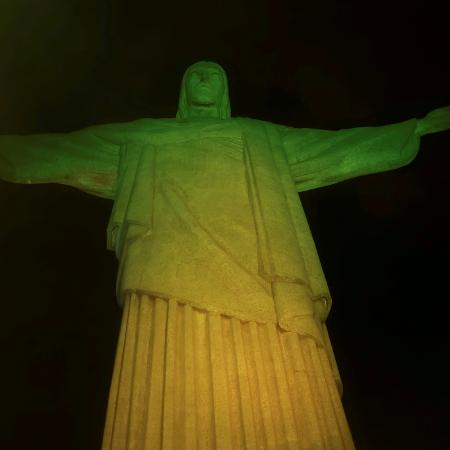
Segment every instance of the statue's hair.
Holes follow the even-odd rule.
[[[227,76],[223,68],[217,63],[209,61],[199,61],[188,67],[185,72],[182,79],[180,93],[178,110],[176,116],[176,117],[181,119],[188,118],[188,108],[186,92],[187,87],[186,84],[188,76],[193,70],[200,66],[204,67],[205,66],[213,67],[219,70],[222,76],[224,87],[223,92],[218,104],[219,118],[224,119],[230,118],[231,114],[229,97]]]

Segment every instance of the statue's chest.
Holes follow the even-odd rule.
[[[219,138],[224,138],[237,139],[243,136],[243,129],[237,120],[222,120],[208,123],[181,123],[174,126],[165,128],[160,131],[153,133],[149,138],[149,142],[155,145],[162,145],[185,141]]]
[[[245,138],[241,128],[232,122],[230,123],[195,126],[189,125],[167,132],[163,135],[157,136],[152,140],[151,146],[155,154],[155,164],[160,175],[187,177],[192,177],[198,180],[205,178],[205,176],[209,179],[215,176],[222,176],[234,171],[239,171],[243,169],[244,161]]]

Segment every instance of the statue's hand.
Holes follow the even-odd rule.
[[[418,120],[417,123],[416,133],[420,136],[427,134],[443,131],[450,129],[450,106],[439,108],[434,110],[429,113],[423,118]]]

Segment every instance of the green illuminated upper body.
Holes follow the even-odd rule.
[[[327,286],[297,193],[367,174],[394,169],[412,162],[417,152],[421,135],[450,128],[450,107],[438,109],[420,120],[412,119],[398,124],[333,131],[295,128],[244,118],[231,118],[226,77],[221,67],[213,63],[200,62],[188,68],[183,79],[178,113],[175,119],[142,119],[133,122],[96,126],[72,133],[25,136],[0,135],[0,179],[21,183],[42,183],[53,182],[71,185],[88,193],[115,200],[108,231],[108,247],[115,250],[121,263],[118,280],[119,299],[126,290],[138,289],[158,295],[182,299],[198,306],[250,320],[277,321],[286,328],[314,335],[320,340],[313,324],[301,319],[308,316],[324,319],[329,309],[316,307],[329,297]]]

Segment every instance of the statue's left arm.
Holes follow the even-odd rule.
[[[337,183],[344,180],[368,174],[386,171],[401,167],[410,163],[415,157],[419,149],[420,137],[426,134],[442,131],[450,129],[450,107],[444,107],[433,111],[421,119],[412,119],[400,123],[376,127],[363,127],[333,131],[289,128],[283,131],[283,142],[292,176],[299,192]]]

